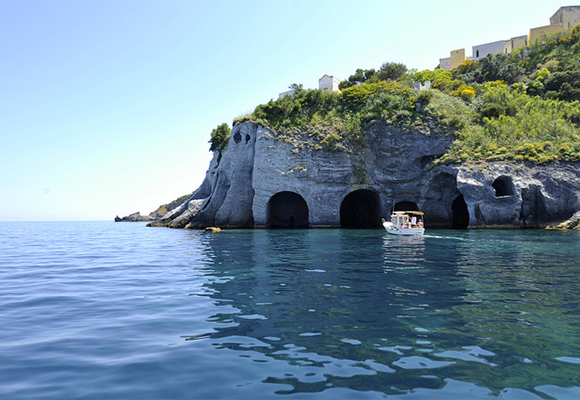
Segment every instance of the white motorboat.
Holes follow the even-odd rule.
[[[420,236],[424,234],[424,213],[416,211],[394,211],[391,215],[391,221],[385,221],[383,218],[383,226],[389,234],[407,236]]]

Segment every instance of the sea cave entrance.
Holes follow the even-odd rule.
[[[469,212],[465,201],[463,195],[459,195],[452,203],[453,225],[453,229],[467,229],[469,224]]]
[[[512,178],[507,176],[500,176],[493,182],[492,186],[495,190],[495,197],[500,197],[511,196],[515,194],[515,190]]]
[[[271,197],[268,203],[268,222],[267,226],[270,228],[309,228],[309,211],[307,203],[302,196],[294,192],[284,191],[286,192],[280,192]]]
[[[409,201],[400,201],[402,202],[397,202],[394,206],[391,211],[420,211],[416,203]]]
[[[520,215],[524,228],[539,228],[547,215],[547,211],[545,202],[545,198],[542,193],[540,188],[536,185],[530,185],[530,186],[522,189],[522,201]]]
[[[350,193],[343,199],[340,209],[340,218],[341,228],[360,228],[365,229],[372,228],[376,228],[381,226],[379,211],[379,197],[375,192],[365,189],[361,189]]]

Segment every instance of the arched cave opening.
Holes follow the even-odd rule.
[[[453,229],[467,229],[469,222],[469,212],[466,203],[462,194],[454,200],[452,204],[453,222]]]
[[[268,222],[267,226],[271,228],[309,228],[309,212],[307,203],[301,195],[293,192],[286,191],[275,194],[268,202]]]
[[[394,206],[391,211],[420,211],[416,203],[409,201],[400,201],[402,202],[397,202]]]
[[[241,135],[238,130],[238,132],[235,133],[233,137],[234,141],[236,144],[240,143],[242,139],[241,140]]]
[[[361,189],[348,194],[344,199],[340,208],[340,214],[341,228],[360,228],[365,229],[381,227],[381,223],[379,213],[379,198],[377,194],[367,189]]]
[[[425,194],[425,198],[420,211],[425,212],[426,225],[428,229],[437,228],[448,229],[453,228],[453,218],[452,205],[453,201],[461,194],[457,187],[457,179],[455,175],[446,172],[442,172],[434,175],[429,184],[428,189]]]
[[[495,197],[511,196],[515,194],[515,190],[512,178],[507,176],[500,176],[493,182],[492,186],[495,190]]]
[[[524,228],[538,228],[544,220],[547,214],[547,212],[544,195],[542,193],[540,188],[536,185],[531,185],[528,187],[522,189],[522,201],[520,214],[520,218],[523,222]]]

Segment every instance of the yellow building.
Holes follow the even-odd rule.
[[[451,70],[457,68],[458,66],[466,61],[465,50],[466,49],[459,49],[450,52],[450,68]]]
[[[514,37],[508,40],[504,41],[504,53],[510,53],[520,48],[529,46],[528,45],[528,39],[529,39],[528,35],[521,35],[523,36]]]
[[[542,41],[548,36],[555,34],[565,29],[571,29],[580,23],[580,6],[565,6],[559,8],[550,18],[550,25],[530,29],[529,38],[529,43],[532,44],[539,40]]]
[[[440,58],[440,68],[448,70],[454,69],[467,60],[473,59],[477,60],[490,53],[494,54],[500,52],[509,53],[523,47],[527,47],[533,44],[537,41],[544,41],[546,38],[558,33],[565,29],[571,29],[577,25],[580,25],[580,5],[575,6],[565,6],[561,7],[550,18],[550,25],[543,26],[530,29],[529,35],[518,36],[507,40],[488,43],[473,47],[473,53],[472,57],[466,57],[464,49],[456,50],[452,51],[450,57]]]
[[[561,22],[556,24],[548,25],[540,27],[530,29],[529,38],[529,44],[533,44],[537,41],[543,42],[546,36],[549,36],[557,33],[562,30],[562,26]]]

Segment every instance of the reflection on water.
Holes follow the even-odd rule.
[[[456,390],[465,390],[473,398],[501,395],[505,398],[560,398],[567,395],[580,397],[580,319],[579,315],[580,289],[576,277],[579,264],[579,236],[551,237],[546,233],[494,233],[448,231],[445,235],[418,237],[396,237],[374,230],[281,230],[277,231],[232,231],[203,237],[204,251],[215,279],[205,284],[216,304],[224,310],[206,319],[213,323],[214,331],[185,337],[187,341],[210,340],[216,350],[236,351],[255,365],[262,365],[262,382],[277,384],[277,394],[314,393],[332,389],[335,397],[348,397],[344,389],[367,393],[397,394],[415,398],[442,398]]]
[[[490,399],[580,399],[580,245],[580,232],[512,231],[430,231],[422,238],[395,237],[380,230],[223,231],[218,234],[173,229],[146,229],[142,224],[72,223],[0,224],[0,304],[0,398],[268,398],[291,393],[293,398],[321,398]]]

